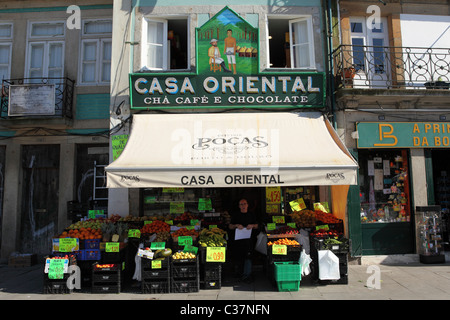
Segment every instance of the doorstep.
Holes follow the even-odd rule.
[[[388,264],[386,265],[395,264],[413,264],[420,263],[418,254],[397,254],[393,255],[377,255],[365,256],[361,256],[361,265],[367,265]]]

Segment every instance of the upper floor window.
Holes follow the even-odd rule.
[[[289,19],[277,17],[268,17],[268,22],[267,26],[268,30],[268,64],[269,68],[284,68],[307,69],[315,69],[314,36],[313,37],[312,16],[305,16],[293,19]]]
[[[90,20],[88,21],[83,21],[80,60],[81,62],[79,78],[81,84],[109,84],[110,80],[111,68],[112,36],[112,20]]]
[[[150,70],[184,70],[188,69],[189,54],[188,45],[190,43],[189,36],[189,28],[187,18],[178,17],[169,19],[157,18],[147,18],[143,19],[141,62],[141,68],[146,68]]]
[[[64,52],[65,22],[31,22],[29,26],[27,46],[27,51],[26,68],[25,73],[27,78],[62,78],[64,74]]]
[[[8,23],[0,23],[0,81],[3,79],[9,79],[11,72],[11,64],[12,42],[12,24]]]

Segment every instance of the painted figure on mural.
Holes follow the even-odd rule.
[[[217,45],[218,40],[213,38],[210,42],[211,46],[208,51],[208,55],[210,59],[211,70],[216,71],[216,67],[221,67],[226,72],[231,72],[231,70],[227,69],[225,65],[224,59],[221,58],[221,54],[219,49]]]
[[[232,30],[228,28],[227,32],[227,36],[224,40],[224,53],[227,57],[229,70],[233,70],[233,73],[236,74],[236,59],[235,55],[237,51],[237,44],[236,40],[232,35]]]

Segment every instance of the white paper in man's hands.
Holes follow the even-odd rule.
[[[245,239],[249,239],[251,237],[252,229],[248,229],[246,228],[240,229],[236,228],[235,231],[235,240]]]

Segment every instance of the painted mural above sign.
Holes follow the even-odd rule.
[[[226,6],[196,31],[196,72],[190,73],[150,73],[130,73],[130,93],[132,109],[195,108],[243,108],[247,107],[284,108],[321,108],[325,106],[325,77],[323,73],[317,72],[297,72],[293,70],[282,72],[259,72],[259,61],[260,57],[259,46],[259,31]]]

